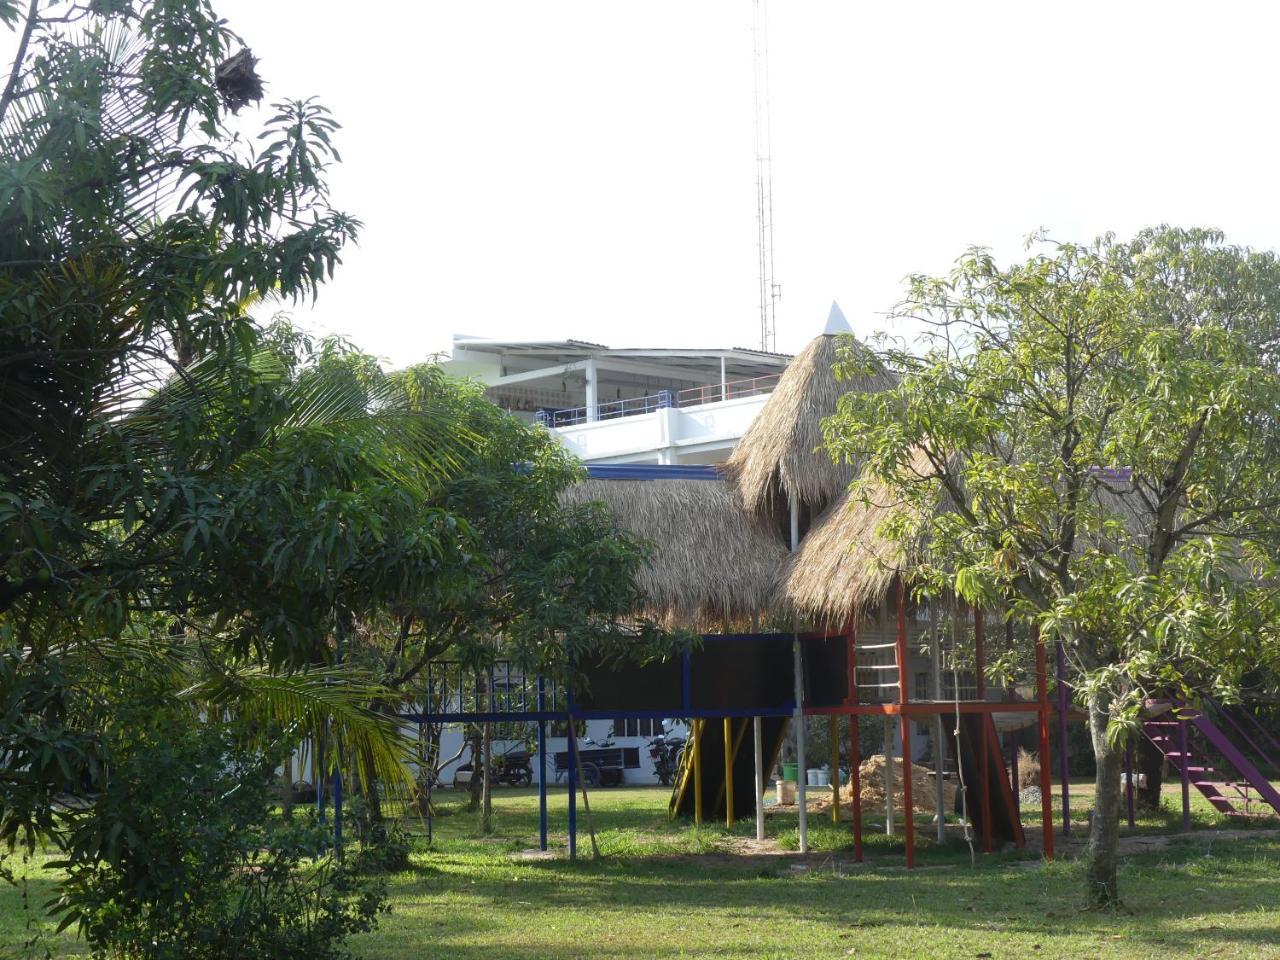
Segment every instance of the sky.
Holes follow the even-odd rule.
[[[364,220],[363,237],[314,306],[290,308],[296,319],[316,331],[341,333],[398,367],[447,349],[453,333],[509,339],[582,339],[616,346],[759,347],[751,0],[420,0],[361,5],[335,0],[216,0],[215,6],[254,51],[271,100],[315,95],[338,116],[343,161],[330,178],[335,205]],[[886,318],[911,272],[942,273],[969,245],[989,246],[1003,259],[1021,255],[1025,236],[1038,228],[1074,241],[1165,222],[1220,227],[1236,242],[1269,249],[1280,245],[1280,194],[1276,182],[1279,4],[1215,2],[834,2],[775,0],[768,6],[779,351],[794,352],[822,329],[831,300],[838,300],[857,334],[896,329]]]

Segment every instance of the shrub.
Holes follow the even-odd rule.
[[[63,925],[77,923],[96,957],[159,960],[221,960],[266,956],[278,960],[324,960],[349,956],[344,943],[351,934],[372,929],[387,903],[384,886],[361,877],[354,865],[337,862],[328,852],[329,832],[311,816],[284,821],[270,817],[273,759],[238,748],[226,724],[193,722],[136,725],[137,739],[116,755],[104,792],[88,807],[68,840],[67,878],[57,909],[64,914]]]

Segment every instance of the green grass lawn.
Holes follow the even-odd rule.
[[[495,796],[495,834],[480,836],[476,818],[446,791],[431,844],[418,840],[411,870],[391,878],[392,909],[377,931],[352,943],[358,956],[374,958],[652,958],[891,957],[897,960],[944,957],[1280,958],[1280,838],[1262,832],[1238,839],[1172,838],[1167,846],[1125,857],[1122,873],[1125,907],[1119,911],[1083,912],[1081,866],[1066,859],[1049,865],[1015,852],[978,860],[976,870],[962,841],[934,846],[926,818],[919,820],[921,870],[902,870],[900,841],[868,831],[868,863],[850,863],[848,824],[832,825],[828,817],[811,817],[814,854],[804,860],[785,853],[751,853],[753,826],[694,828],[666,821],[667,791],[653,787],[595,791],[591,807],[604,859],[592,863],[584,821],[581,836],[582,863],[519,856],[537,842],[537,795],[531,790],[503,790]],[[20,891],[0,891],[0,942],[14,943],[23,935]],[[795,814],[772,813],[768,821],[774,849],[788,847],[795,833]],[[551,795],[552,848],[564,849],[565,794]],[[28,891],[34,902],[48,898],[53,884],[37,870]],[[75,954],[79,945],[68,937],[52,941],[55,956]],[[1167,829],[1164,818],[1142,820],[1137,833]],[[1084,813],[1088,790],[1073,793],[1073,809]],[[1222,822],[1197,807],[1197,826]]]

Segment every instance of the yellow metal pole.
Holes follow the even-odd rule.
[[[734,794],[733,771],[734,750],[732,724],[732,719],[726,716],[723,721],[724,757],[726,826],[732,826],[734,821]]]
[[[832,794],[832,822],[838,824],[840,815],[840,805],[839,744],[838,717],[832,714],[829,718],[830,766],[830,771]]]
[[[701,827],[703,820],[702,760],[700,743],[704,720],[695,719],[693,723],[693,761],[694,793],[694,807],[695,825]]]

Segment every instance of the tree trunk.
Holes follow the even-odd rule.
[[[485,722],[483,737],[483,760],[484,764],[481,824],[481,831],[486,834],[492,832],[492,789],[493,785],[492,742],[491,724]]]
[[[1098,691],[1091,695],[1088,702],[1089,723],[1096,763],[1095,802],[1086,854],[1086,879],[1088,901],[1095,906],[1107,906],[1119,903],[1117,876],[1118,846],[1121,810],[1121,777],[1123,762],[1123,746],[1110,744],[1106,738],[1112,697],[1108,691]]]
[[[366,804],[368,821],[370,825],[382,825],[384,818],[380,797],[371,748],[365,744],[361,758],[366,778],[363,794]],[[352,789],[353,793],[358,782],[353,769]]]
[[[1136,764],[1137,772],[1143,776],[1142,784],[1136,792],[1136,801],[1140,808],[1150,811],[1159,811],[1161,804],[1161,792],[1164,775],[1164,755],[1146,736],[1137,735]]]
[[[284,787],[282,797],[282,814],[285,820],[292,819],[293,809],[293,749],[291,745],[284,761],[283,770]]]
[[[483,781],[481,767],[483,763],[483,735],[481,726],[475,726],[471,738],[470,759],[472,768],[469,783],[469,795],[468,812],[476,812],[481,805]]]

